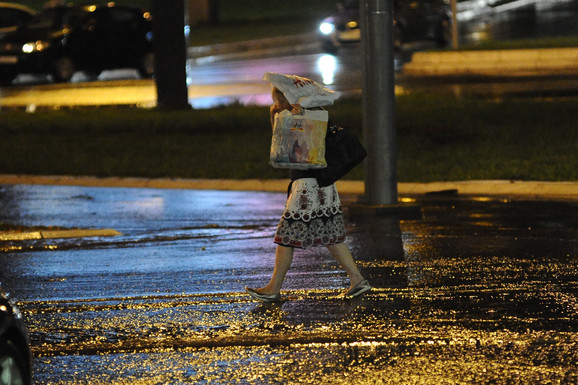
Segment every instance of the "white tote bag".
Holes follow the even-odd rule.
[[[328,166],[325,160],[325,137],[327,128],[328,116],[328,112],[323,110],[305,110],[303,114],[293,115],[288,109],[276,114],[274,121],[273,132],[270,155],[270,162],[273,167],[278,168],[301,169],[309,169],[324,168]]]

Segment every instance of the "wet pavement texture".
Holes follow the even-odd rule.
[[[472,9],[472,12],[465,12],[460,15],[463,20],[459,21],[460,31],[460,38],[463,43],[473,43],[490,40],[517,40],[569,36],[576,36],[578,32],[578,25],[575,18],[578,13],[578,0],[517,0],[515,1],[493,1],[495,6],[491,8],[481,7]]]
[[[348,284],[347,278],[323,247],[297,253],[284,287],[282,304],[261,304],[250,299],[243,291],[244,285],[259,286],[269,280],[274,258],[273,234],[284,204],[285,193],[12,185],[0,186],[0,222],[23,226],[113,228],[123,234],[117,237],[0,242],[1,282],[22,308],[31,334],[36,384],[279,384],[284,383],[335,384],[367,383],[390,384],[574,384],[578,382],[578,267],[578,201],[451,195],[424,195],[411,197],[421,208],[421,219],[347,216],[348,242],[362,270],[376,288],[361,298],[345,300],[336,297]],[[344,196],[346,204],[358,197]]]

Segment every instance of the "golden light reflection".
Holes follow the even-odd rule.
[[[512,201],[509,199],[504,199],[486,196],[475,196],[470,198],[472,199],[470,200],[477,202],[491,202],[493,201],[505,203],[509,203]]]

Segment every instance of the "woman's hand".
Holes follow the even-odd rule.
[[[273,127],[274,123],[275,115],[286,109],[278,104],[279,103],[274,103],[276,104],[271,105],[270,110],[270,115],[271,127]]]
[[[300,104],[292,104],[291,107],[292,107],[291,112],[294,115],[303,115],[304,113],[304,111],[303,106],[302,108]]]
[[[274,103],[270,108],[270,115],[271,125],[273,128],[274,122],[274,118],[276,114],[281,112],[285,110],[289,110],[294,115],[304,115],[304,109],[298,104],[290,104],[285,97],[278,89],[274,88],[272,94],[272,96]]]

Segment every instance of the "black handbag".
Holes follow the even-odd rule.
[[[333,125],[328,128],[325,141],[325,157],[327,164],[326,168],[316,170],[318,184],[322,187],[328,186],[340,179],[361,162],[367,156],[367,152],[357,137],[349,132],[344,128]]]

